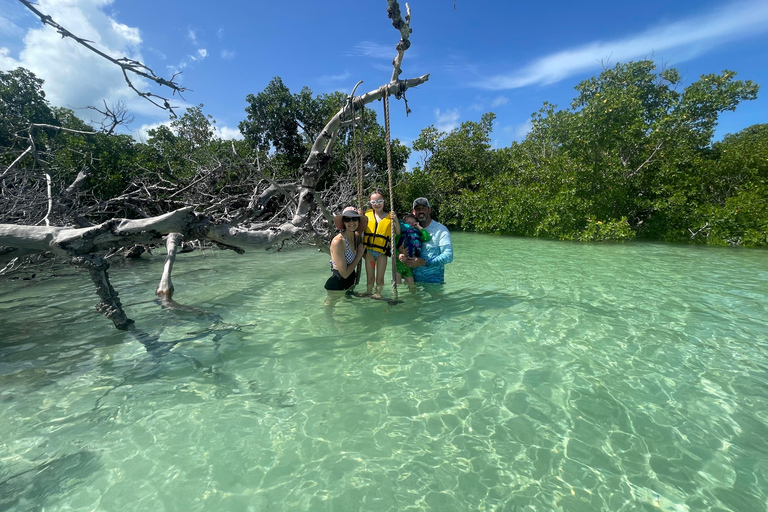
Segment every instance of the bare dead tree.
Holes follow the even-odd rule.
[[[132,323],[123,310],[117,293],[110,284],[105,253],[133,244],[158,244],[165,235],[178,234],[188,241],[205,241],[242,253],[248,250],[269,248],[300,239],[310,240],[326,249],[332,233],[333,218],[325,202],[334,210],[341,209],[343,198],[354,197],[354,192],[344,189],[346,183],[351,187],[354,179],[339,180],[323,193],[318,193],[317,188],[333,157],[332,150],[340,129],[353,123],[362,123],[360,113],[364,105],[391,95],[403,99],[406,90],[427,82],[429,76],[399,80],[404,53],[410,45],[410,8],[404,18],[396,0],[388,0],[388,14],[401,37],[396,47],[392,76],[389,82],[376,89],[350,99],[327,123],[313,144],[296,182],[274,180],[233,151],[228,162],[217,156],[199,168],[195,176],[185,180],[159,171],[154,177],[136,180],[124,194],[106,201],[95,202],[88,212],[103,215],[111,211],[132,212],[141,219],[115,218],[96,225],[79,228],[12,224],[0,224],[0,246],[28,252],[50,252],[62,259],[88,270],[100,300],[97,309],[110,319],[117,328],[125,328]],[[226,187],[215,190],[216,178],[234,167],[244,170],[242,183],[226,185],[240,190],[229,193]],[[166,264],[158,293],[172,294],[171,275],[173,257]],[[65,36],[73,38],[90,48],[85,41],[80,40],[37,11],[25,0],[19,0]],[[267,205],[277,195],[285,199],[276,212],[269,212]],[[111,59],[94,50],[122,67],[143,76],[131,68],[137,63]],[[178,92],[174,83],[152,78],[147,77]],[[176,244],[177,235],[173,235],[171,245]]]
[[[129,112],[124,102],[120,101],[115,105],[111,106],[108,106],[106,101],[103,101],[104,107],[102,110],[94,106],[87,106],[86,108],[97,112],[103,116],[101,123],[101,128],[102,132],[110,136],[118,126],[130,124],[134,121],[135,116]]]
[[[27,127],[23,138],[28,147],[0,174],[0,218],[3,222],[26,223],[51,225],[60,219],[55,217],[66,209],[65,205],[77,192],[88,175],[88,169],[82,169],[75,180],[63,189],[61,194],[54,195],[53,176],[56,170],[49,165],[50,148],[45,145],[41,147],[36,141],[36,133],[41,130],[50,133],[62,132],[82,136],[93,135],[97,132],[82,131],[46,124],[31,123]],[[31,160],[32,165],[22,166],[23,160]]]

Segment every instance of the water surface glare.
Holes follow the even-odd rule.
[[[111,278],[137,328],[123,333],[93,310],[96,298],[86,274],[2,284],[0,296],[0,510],[135,511],[585,511],[767,511],[768,502],[768,252],[644,243],[597,245],[455,233],[456,260],[446,270],[447,285],[423,286],[415,293],[400,289],[401,304],[348,297],[332,308],[323,307],[328,257],[308,248],[273,254],[192,253],[179,256],[175,269],[176,300],[197,310],[165,311],[152,301],[164,259],[160,254],[111,269]]]

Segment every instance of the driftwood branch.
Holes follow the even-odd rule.
[[[388,16],[392,21],[393,26],[401,33],[401,41],[396,45],[397,54],[393,61],[393,73],[391,78],[391,82],[395,82],[399,77],[402,72],[401,67],[404,53],[410,46],[410,35],[413,31],[410,27],[410,19],[411,17],[410,8],[406,2],[406,17],[403,19],[397,0],[388,0]]]
[[[51,176],[47,173],[45,173],[47,193],[48,205],[47,211],[43,221],[47,227],[50,225],[49,219],[51,212],[53,208],[52,183]]]
[[[70,133],[76,134],[87,135],[95,135],[99,132],[91,131],[84,131],[72,129],[60,126],[40,123],[34,123],[29,125],[30,127],[30,131],[35,128],[42,128]]]
[[[29,0],[18,0],[39,18],[43,24],[51,26],[64,38],[70,38],[97,55],[121,68],[125,80],[129,88],[153,104],[160,108],[174,113],[173,109],[169,103],[170,99],[150,92],[142,91],[136,88],[129,77],[129,73],[133,74],[152,81],[161,86],[167,87],[180,96],[186,89],[174,81],[175,75],[170,80],[157,76],[152,69],[140,62],[125,57],[121,58],[115,58],[105,53],[92,45],[90,41],[77,36],[54,21],[52,17],[41,12]]]
[[[29,145],[26,150],[19,155],[6,169],[0,177],[0,179],[4,178],[23,158],[23,157],[29,153],[33,151],[33,146]]]

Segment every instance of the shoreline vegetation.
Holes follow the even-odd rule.
[[[577,85],[573,103],[564,110],[547,103],[531,117],[531,130],[523,141],[504,148],[491,148],[494,114],[489,112],[445,134],[432,126],[424,128],[412,148],[421,154],[421,163],[408,173],[404,168],[411,149],[395,139],[392,144],[396,209],[407,212],[410,198],[429,195],[435,206],[436,217],[449,227],[473,232],[585,241],[617,241],[635,239],[756,247],[768,245],[768,124],[753,125],[718,142],[711,143],[719,114],[756,97],[759,85],[736,79],[733,71],[707,75],[685,87],[675,68],[657,72],[652,60],[618,64]],[[0,224],[36,224],[44,217],[54,225],[86,225],[114,218],[144,218],[187,206],[208,213],[224,202],[233,210],[252,199],[255,188],[254,172],[245,162],[256,162],[262,174],[278,183],[296,179],[314,136],[345,99],[342,93],[314,96],[308,87],[293,95],[277,76],[260,94],[249,96],[248,118],[240,124],[245,140],[227,141],[215,138],[212,121],[200,105],[151,132],[147,142],[137,142],[127,135],[102,133],[80,120],[72,110],[52,106],[46,101],[42,81],[25,69],[0,73],[0,141],[3,197]],[[341,135],[318,188],[324,193],[328,207],[355,203],[356,190],[341,190],[338,185],[354,171],[359,133],[347,128]],[[362,151],[366,190],[383,182],[386,172],[383,128],[369,109],[362,130]],[[260,196],[262,217],[271,218],[291,205],[288,196],[267,193]],[[22,155],[32,140],[38,158]],[[50,208],[50,196],[61,199]],[[305,118],[312,111],[317,119]]]
[[[491,149],[492,112],[484,114],[479,122],[466,122],[450,133],[440,133],[433,127],[426,128],[412,146],[423,155],[422,162],[394,193],[398,198],[431,194],[436,206],[436,216],[447,225],[469,231],[583,241],[617,241],[635,239],[757,247],[768,246],[768,124],[753,125],[718,142],[711,143],[719,113],[735,109],[740,102],[756,99],[758,84],[736,80],[734,71],[706,75],[685,87],[676,69],[666,69],[657,73],[652,60],[619,64],[575,86],[578,94],[569,108],[559,110],[549,103],[531,117],[531,130],[523,141],[506,148]]]
[[[705,75],[686,86],[675,68],[658,71],[651,60],[616,65],[577,85],[574,101],[564,110],[547,103],[531,117],[531,129],[524,140],[503,148],[490,147],[495,115],[490,112],[447,133],[428,126],[411,146],[423,158],[410,173],[404,167],[412,150],[395,138],[392,143],[396,211],[407,212],[412,197],[429,196],[437,218],[451,228],[472,232],[583,241],[641,240],[752,247],[768,247],[768,124],[756,124],[713,144],[712,139],[719,114],[757,97],[758,84],[735,79],[735,71]],[[148,218],[188,207],[221,223],[235,223],[243,210],[250,211],[252,229],[288,221],[292,216],[292,200],[281,187],[300,178],[304,159],[325,123],[348,99],[341,93],[315,95],[306,87],[294,95],[277,76],[257,95],[248,95],[247,119],[241,123],[244,140],[221,140],[214,135],[213,121],[200,104],[152,131],[148,140],[141,143],[109,126],[108,133],[86,124],[70,109],[53,106],[46,100],[42,80],[23,68],[0,73],[0,181],[0,224],[88,227],[114,218]],[[353,182],[360,159],[365,170],[364,191],[381,184],[386,179],[385,132],[372,109],[361,114],[359,126],[342,127],[332,154],[322,164],[325,173],[314,188],[328,212],[357,201],[357,191],[341,184]],[[309,232],[279,244],[327,242],[330,232]],[[19,255],[0,247],[0,268],[7,273],[7,261]],[[325,212],[318,212],[315,221],[321,223]]]

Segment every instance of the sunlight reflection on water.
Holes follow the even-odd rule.
[[[120,333],[96,313],[90,285],[82,274],[0,290],[0,399],[6,411],[1,421],[0,510],[364,510],[765,511],[768,498],[768,268],[764,252],[638,243],[616,245],[580,244],[456,233],[456,259],[446,272],[447,284],[400,291],[402,305],[345,296],[332,310],[323,306],[327,256],[305,249],[282,253],[182,255],[175,268],[176,300],[210,314],[162,310],[152,299],[162,265],[160,256],[112,269],[112,279],[137,329]]]

